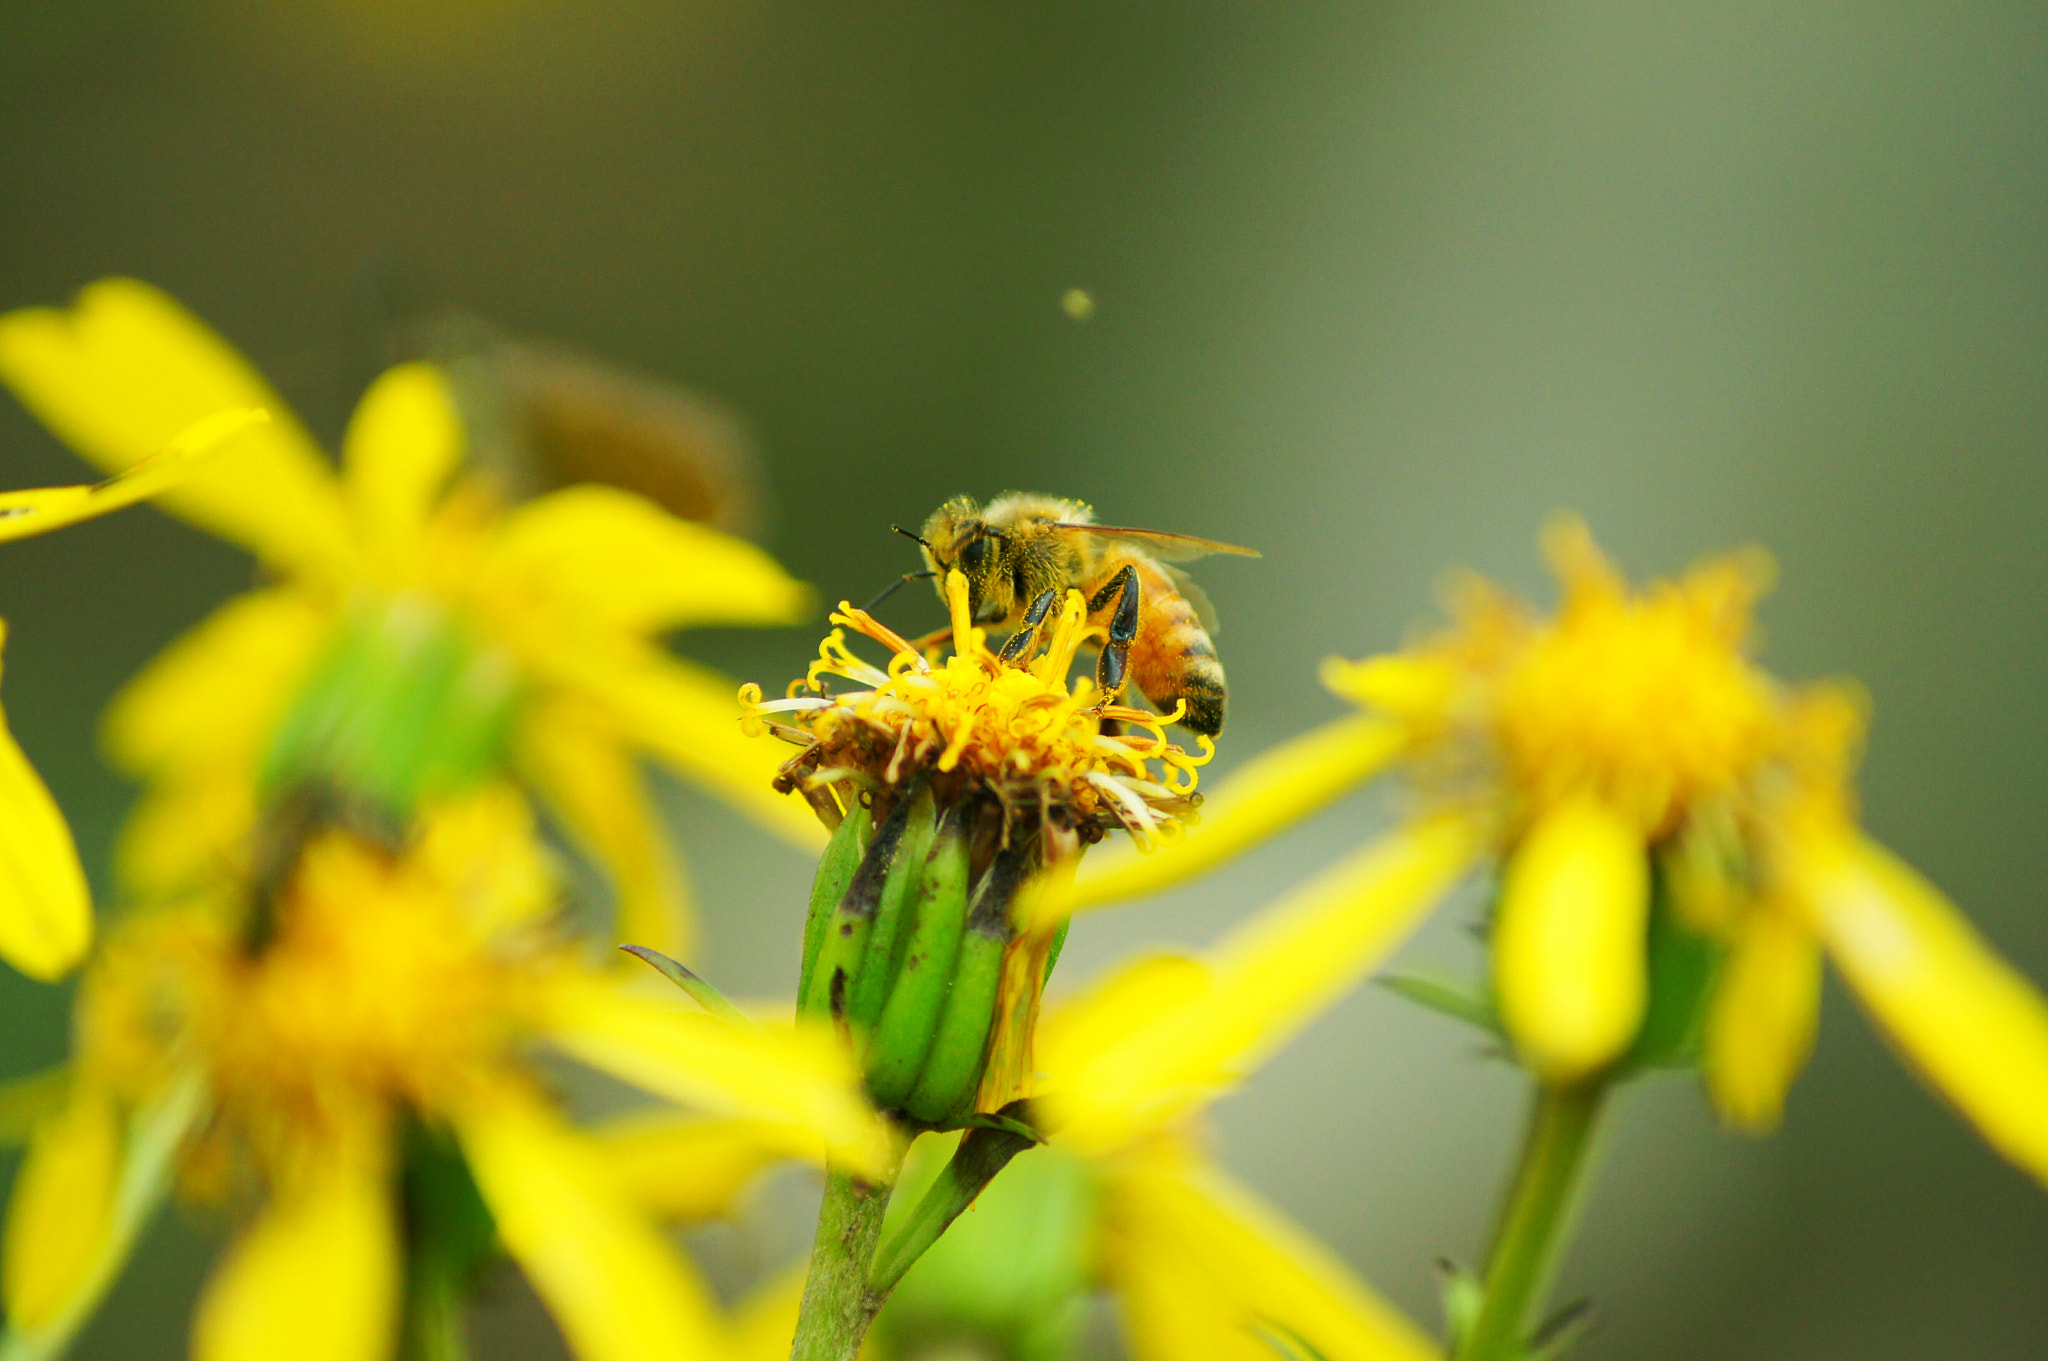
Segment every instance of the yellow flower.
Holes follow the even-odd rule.
[[[0,716],[0,886],[0,956],[31,977],[48,980],[63,974],[82,958],[91,938],[92,918],[86,881],[63,815]],[[158,494],[190,474],[198,460],[216,453],[229,439],[268,419],[262,410],[233,409],[202,418],[174,435],[159,453],[121,469],[110,480],[97,484],[0,493],[0,542],[31,536],[115,510]],[[0,622],[0,644],[5,642],[5,624]]]
[[[816,662],[785,698],[764,702],[753,685],[742,692],[750,732],[772,727],[804,749],[783,765],[775,787],[801,793],[841,838],[863,832],[841,823],[872,814],[873,841],[845,856],[837,885],[821,870],[804,964],[803,1007],[849,1021],[870,1043],[870,1092],[883,1109],[902,1110],[926,1125],[948,1125],[966,1112],[998,1110],[1027,1089],[1039,996],[1058,943],[1057,922],[1035,922],[1013,931],[1012,899],[1032,875],[1057,880],[1070,873],[1084,848],[1120,828],[1143,846],[1176,836],[1196,805],[1198,770],[1214,750],[1206,737],[1198,756],[1166,741],[1161,717],[1109,701],[1091,678],[1068,679],[1075,655],[1090,633],[1082,594],[1069,591],[1058,616],[994,652],[971,620],[967,580],[955,571],[945,580],[954,652],[937,662],[860,610],[843,603]],[[886,668],[870,665],[848,649],[845,630],[855,630],[891,649]],[[832,677],[860,688],[833,691]]]
[[[6,1224],[5,1299],[12,1357],[55,1355],[91,1309],[174,1177],[193,1200],[254,1208],[246,1227],[214,1273],[195,1320],[194,1352],[203,1361],[265,1361],[278,1355],[357,1361],[390,1355],[403,1282],[420,1288],[424,1214],[472,1183],[502,1246],[520,1263],[580,1357],[610,1361],[651,1356],[723,1357],[724,1324],[704,1288],[633,1203],[631,1184],[599,1141],[568,1126],[532,1056],[543,1045],[656,1094],[737,1118],[726,1139],[779,1151],[817,1141],[850,1167],[875,1166],[885,1141],[854,1090],[854,1074],[826,1036],[748,1028],[709,1016],[580,961],[552,919],[557,890],[522,796],[499,784],[427,811],[402,847],[332,825],[313,834],[282,884],[201,896],[132,916],[110,938],[85,980],[67,1096],[35,1129]],[[729,1158],[670,1168],[671,1196],[711,1204],[752,1165]],[[439,1199],[414,1184],[423,1164],[440,1168]]]
[[[1038,1051],[1040,1080],[1028,1110],[1049,1143],[1021,1153],[910,1273],[891,1308],[926,1315],[952,1290],[974,1297],[973,1317],[1020,1329],[1045,1324],[1073,1292],[1106,1287],[1118,1304],[1130,1352],[1139,1361],[1273,1361],[1272,1338],[1304,1342],[1329,1361],[1418,1361],[1438,1354],[1423,1332],[1370,1292],[1341,1261],[1204,1155],[1196,1128],[1207,1105],[1230,1091],[1390,953],[1415,917],[1468,868],[1479,849],[1468,823],[1437,817],[1400,836],[1367,847],[1243,925],[1200,957],[1151,955],[1119,969],[1045,1016]],[[796,1303],[784,1286],[750,1310],[751,1358],[786,1354]],[[1078,1243],[1067,1219],[1082,1217]]]
[[[1194,1356],[1270,1358],[1275,1351],[1256,1329],[1300,1339],[1330,1361],[1432,1357],[1436,1350],[1415,1327],[1359,1284],[1341,1263],[1201,1154],[1186,1127],[1207,1104],[1227,1092],[1392,952],[1412,924],[1469,866],[1477,849],[1468,823],[1437,817],[1353,855],[1237,929],[1202,958],[1158,956],[1125,967],[1047,1017],[1040,1043],[1041,1089],[1031,1106],[1054,1151],[1083,1159],[1094,1175],[1099,1197],[1098,1270],[1119,1299],[1133,1354],[1144,1361]]]
[[[1475,581],[1457,591],[1452,629],[1400,653],[1326,666],[1325,682],[1365,710],[1262,759],[1215,795],[1199,830],[1149,860],[1112,852],[1087,869],[1062,906],[1091,904],[1179,881],[1399,761],[1431,809],[1484,829],[1495,847],[1499,892],[1490,939],[1498,1017],[1527,1066],[1556,1084],[1610,1069],[1650,1041],[1682,1053],[1687,1036],[1652,1032],[1699,1018],[1707,1084],[1726,1117],[1750,1128],[1770,1127],[1812,1041],[1824,950],[1901,1051],[2006,1156],[2048,1181],[2048,1005],[1997,957],[1941,894],[1856,830],[1850,781],[1864,726],[1860,693],[1840,682],[1792,690],[1757,667],[1746,654],[1751,606],[1768,583],[1769,562],[1753,552],[1703,564],[1678,581],[1632,592],[1576,521],[1560,521],[1545,537],[1564,600],[1548,618]],[[1668,1016],[1658,1017],[1658,940],[1680,955]]]
[[[0,316],[0,377],[61,437],[102,467],[124,468],[196,417],[226,406],[265,406],[279,415],[232,465],[200,473],[164,497],[165,507],[252,552],[278,581],[230,602],[162,654],[116,701],[104,733],[114,759],[151,786],[123,841],[124,875],[147,892],[183,886],[246,840],[260,801],[295,779],[331,780],[401,805],[508,766],[529,782],[614,879],[626,936],[674,952],[684,949],[683,884],[651,811],[634,756],[651,755],[805,846],[818,845],[817,828],[765,788],[773,761],[736,731],[730,684],[660,649],[654,635],[683,625],[791,623],[806,610],[806,592],[760,550],[610,487],[579,485],[507,507],[484,471],[464,466],[464,433],[441,373],[418,363],[393,368],[374,383],[349,422],[338,472],[247,361],[161,292],[117,278],[88,287],[71,310],[29,309]]]
[[[970,620],[966,577],[952,571],[945,582],[954,652],[937,666],[869,614],[843,603],[805,681],[792,684],[788,698],[763,702],[758,687],[745,687],[749,732],[764,732],[768,715],[787,714],[796,726],[783,731],[805,749],[783,766],[776,787],[803,792],[832,826],[841,810],[824,791],[856,778],[877,786],[899,786],[920,777],[971,790],[1089,844],[1120,827],[1143,846],[1177,833],[1213,744],[1201,737],[1204,755],[1194,757],[1164,739],[1165,718],[1104,700],[1091,677],[1067,679],[1076,653],[1090,634],[1082,594],[1070,590],[1057,620],[1048,625],[1042,654],[1034,647],[1009,660],[998,656]],[[886,669],[867,664],[846,647],[845,628],[854,629],[891,649]],[[827,676],[853,681],[860,689],[833,693],[821,682]],[[1119,724],[1143,729],[1142,739],[1121,732]]]

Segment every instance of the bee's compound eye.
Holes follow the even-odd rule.
[[[977,536],[965,545],[959,554],[959,564],[965,572],[974,573],[983,569],[986,565],[993,547],[986,537]]]

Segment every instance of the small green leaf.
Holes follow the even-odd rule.
[[[754,1023],[725,998],[717,989],[678,961],[650,948],[626,943],[618,948],[643,960],[702,1005],[709,1013],[731,1023],[753,1029]]]
[[[1483,1301],[1484,1289],[1480,1279],[1460,1264],[1446,1257],[1437,1259],[1436,1265],[1441,1279],[1439,1290],[1440,1305],[1445,1322],[1446,1333],[1453,1351],[1460,1345],[1477,1319]]]
[[[1484,985],[1435,974],[1382,975],[1377,981],[1384,988],[1423,1007],[1474,1026],[1495,1038],[1505,1040],[1506,1035],[1489,990]]]
[[[1525,1355],[1527,1361],[1560,1361],[1585,1338],[1590,1329],[1593,1307],[1590,1299],[1581,1298],[1563,1306],[1551,1314],[1531,1337]]]
[[[1286,1361],[1329,1361],[1326,1356],[1293,1331],[1267,1319],[1252,1324],[1252,1331]]]

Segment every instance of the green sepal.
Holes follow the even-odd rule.
[[[801,1013],[844,1020],[853,984],[863,960],[876,911],[910,818],[913,799],[900,799],[875,830],[828,922],[812,974],[800,999]]]
[[[872,1026],[880,1016],[900,968],[912,932],[904,921],[919,893],[934,832],[935,802],[928,786],[911,801],[910,815],[878,900],[865,951],[849,992],[846,1015],[858,1033]]]
[[[827,927],[865,852],[872,832],[871,812],[855,791],[849,791],[852,802],[821,856],[813,883],[805,929],[798,998],[808,997],[819,954]]]
[[[1706,1016],[1726,948],[1718,942],[1687,929],[1675,919],[1664,875],[1659,872],[1654,881],[1652,907],[1646,940],[1647,1000],[1644,1020],[1632,1045],[1617,1063],[1617,1073],[1624,1076],[1652,1069],[1692,1067],[1699,1061]]]
[[[1073,920],[1071,914],[1061,918],[1049,945],[1041,983],[1041,989],[1049,983],[1051,975],[1062,953]]]
[[[903,1108],[912,1118],[936,1128],[955,1127],[969,1114],[980,1082],[1001,984],[1003,956],[1011,934],[1010,905],[1029,870],[1031,851],[1017,845],[1001,850],[973,892],[949,993],[923,1069]]]
[[[1383,988],[1422,1007],[1468,1024],[1487,1033],[1491,1037],[1504,1041],[1508,1038],[1496,1008],[1491,989],[1482,983],[1457,979],[1434,973],[1383,975],[1375,980]]]
[[[923,869],[901,964],[867,1044],[864,1063],[870,1097],[881,1110],[897,1109],[908,1099],[927,1058],[951,991],[966,922],[970,849],[968,839],[958,819],[950,813],[938,830]]]

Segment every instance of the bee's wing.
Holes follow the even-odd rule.
[[[1160,568],[1174,584],[1175,588],[1192,606],[1203,629],[1213,637],[1219,633],[1220,627],[1214,606],[1203,590],[1184,569],[1161,563]]]
[[[1067,522],[1054,527],[1080,532],[1102,539],[1125,542],[1163,561],[1185,562],[1216,554],[1262,557],[1257,550],[1198,537],[1126,527]]]

